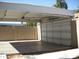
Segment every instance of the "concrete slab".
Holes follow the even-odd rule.
[[[10,43],[15,49],[19,51],[20,54],[25,54],[29,55],[30,53],[30,55],[35,54],[40,54],[44,53],[53,52],[57,51],[70,49],[71,47],[61,45],[50,43],[43,42],[39,41],[34,41],[36,42],[20,42]]]
[[[0,54],[8,54],[19,53],[19,51],[14,48],[9,42],[0,42]]]

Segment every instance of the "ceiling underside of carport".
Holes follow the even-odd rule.
[[[60,9],[47,7],[43,7],[30,5],[25,4],[27,5],[21,4],[7,3],[5,3],[1,2],[0,5],[0,21],[19,21],[17,20],[25,21],[31,19],[41,20],[39,19],[43,20],[45,18],[51,18],[55,20],[56,19],[60,19],[58,20],[62,19],[66,19],[72,17],[73,15],[74,14],[70,13],[70,11],[64,9]],[[23,17],[24,17],[24,18],[23,19]]]

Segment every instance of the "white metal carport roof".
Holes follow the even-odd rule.
[[[25,4],[20,4],[12,3],[0,2],[0,18],[13,18],[20,19],[22,16],[27,17],[38,17],[51,16],[69,16],[67,17],[73,16],[73,12],[69,10],[56,8],[50,7],[37,6],[33,5]]]

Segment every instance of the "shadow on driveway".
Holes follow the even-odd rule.
[[[60,45],[49,43],[43,42],[37,41],[39,42],[34,41],[36,42],[16,42],[10,43],[12,46],[22,54],[39,54],[51,52],[59,51],[69,49],[71,48],[66,46]]]

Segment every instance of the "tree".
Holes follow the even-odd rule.
[[[61,4],[60,0],[56,0],[56,4],[54,6],[58,8],[61,8],[62,7]]]
[[[63,8],[68,9],[67,2],[66,4],[65,0],[56,0],[56,4],[54,6],[58,8]]]

